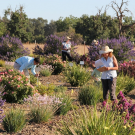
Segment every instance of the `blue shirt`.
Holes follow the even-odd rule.
[[[117,77],[117,73],[116,70],[110,70],[102,72],[101,80],[102,79],[109,79]],[[105,67],[114,67],[113,61],[113,57],[108,57],[107,61],[103,56],[101,59]]]
[[[22,66],[20,68],[19,70],[22,72],[24,69],[28,69],[31,68],[31,71],[35,76],[36,72],[35,71],[36,65],[34,65],[34,58],[32,57],[26,56],[24,56],[19,58],[15,61]]]

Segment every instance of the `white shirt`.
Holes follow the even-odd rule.
[[[63,42],[62,44],[64,48],[64,49],[68,49],[68,51],[64,50],[61,51],[65,52],[70,52],[70,50],[69,50],[71,47],[71,42],[66,43],[68,42]]]
[[[101,80],[102,79],[111,79],[111,76],[113,78],[117,77],[117,73],[116,70],[110,70],[102,72]],[[113,57],[108,57],[107,61],[103,56],[101,59],[105,67],[114,67],[113,61]]]

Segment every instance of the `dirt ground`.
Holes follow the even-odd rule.
[[[49,120],[48,122],[39,124],[33,123],[27,123],[25,127],[19,133],[11,134],[14,135],[56,135],[56,127],[57,129],[59,124],[60,125],[61,120],[67,121],[67,122],[69,121],[68,116],[72,114],[73,111],[69,111],[66,115],[62,116],[61,114],[60,116],[58,115],[54,116],[53,119]],[[40,76],[39,79],[42,84],[47,85],[50,83],[52,83],[56,85],[62,85],[67,87],[67,89],[66,93],[70,95],[73,100],[74,98],[73,104],[80,106],[79,102],[77,98],[79,88],[75,87],[70,87],[72,86],[68,83],[65,83],[62,75],[52,75],[48,77],[44,77]],[[18,108],[18,107],[25,111],[25,112],[29,112],[29,106],[26,104],[5,103],[2,109],[4,109],[4,111],[7,111],[12,108],[10,107]],[[132,99],[133,103],[135,103],[135,90],[134,90],[130,92],[127,97],[128,100]],[[6,132],[3,128],[1,124],[0,125],[0,135],[11,135],[7,133]],[[102,103],[98,103],[97,105],[97,109],[100,110],[102,106]],[[71,89],[75,90],[73,94],[71,94]],[[90,106],[84,106],[86,107],[90,107],[91,109],[94,107]],[[84,107],[82,106],[81,106],[82,108]]]
[[[88,47],[87,49],[88,45],[83,46],[85,45],[78,45],[76,51],[78,54],[82,55],[88,53]],[[23,44],[25,48],[28,48],[31,52],[32,54],[33,48],[37,45],[35,44]],[[44,44],[38,44],[42,49],[44,46]]]

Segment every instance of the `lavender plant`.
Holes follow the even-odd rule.
[[[113,49],[113,52],[119,62],[120,61],[129,60],[135,57],[135,50],[133,50],[134,47],[131,41],[125,37],[124,36],[120,36],[119,39],[113,38],[115,39],[100,39],[99,44],[101,44],[96,47],[89,47],[88,49],[90,58],[92,59],[90,60],[97,60],[99,57],[99,50],[100,50],[102,46],[107,45],[112,49]]]
[[[26,55],[30,54],[30,52],[26,47],[25,49],[20,39],[15,37],[11,37],[8,35],[4,36],[3,35],[0,39],[0,59],[8,61],[14,61],[15,59],[24,55]]]
[[[52,117],[55,113],[56,109],[58,109],[58,105],[62,103],[61,102],[60,99],[54,96],[46,96],[48,95],[41,96],[41,95],[37,93],[33,96],[29,96],[26,100],[25,98],[24,101],[30,103],[31,110],[30,111],[29,115],[31,119],[31,121],[33,121],[37,123],[46,122],[50,119],[52,118]]]
[[[48,55],[49,54],[56,54],[61,55],[61,46],[63,41],[65,41],[66,37],[59,37],[55,35],[49,35],[47,38],[46,44],[45,44],[43,49],[38,46],[37,46],[33,49],[33,53],[36,54],[42,55],[41,54],[43,55],[46,54]],[[72,46],[72,51],[74,51],[75,50],[74,46],[77,45],[73,42],[71,42]]]

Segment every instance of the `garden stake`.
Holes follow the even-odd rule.
[[[37,77],[37,87],[38,85],[38,75]]]

